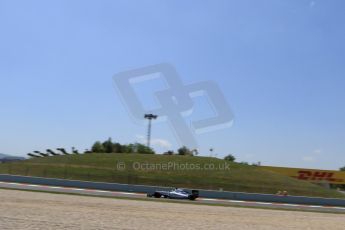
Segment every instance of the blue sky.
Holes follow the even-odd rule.
[[[119,72],[164,62],[174,65],[185,84],[208,80],[212,80],[219,85],[235,115],[235,122],[231,128],[197,135],[200,151],[204,155],[209,155],[208,148],[213,147],[219,158],[232,152],[240,161],[256,162],[260,161],[265,165],[336,169],[345,165],[345,114],[344,67],[345,53],[344,0],[323,1],[289,0],[233,1],[127,1],[76,1],[0,0],[0,103],[1,107],[0,132],[0,152],[22,156],[31,151],[63,146],[67,148],[74,146],[82,150],[89,148],[93,141],[109,138],[124,143],[141,141],[146,133],[146,123],[132,120],[113,86],[112,76]],[[178,144],[168,124],[161,122],[154,125],[153,135],[155,150],[160,151],[177,148]],[[153,100],[149,92],[160,86],[156,84],[142,88],[147,96],[144,101]],[[204,105],[200,105],[197,113],[209,113]]]

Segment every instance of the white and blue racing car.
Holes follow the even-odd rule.
[[[176,188],[170,191],[156,191],[152,193],[148,193],[147,196],[148,197],[160,198],[179,199],[183,199],[194,200],[198,198],[199,196],[199,191],[197,190],[193,190],[190,192],[186,190]]]

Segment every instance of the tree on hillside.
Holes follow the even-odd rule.
[[[197,149],[193,149],[192,152],[193,155],[198,156],[199,154],[199,150]]]
[[[114,144],[111,138],[109,138],[106,142],[105,140],[102,144],[100,141],[95,142],[91,149],[92,152],[97,153],[121,153],[125,152],[126,147],[124,144],[124,146],[116,142]]]
[[[113,153],[113,143],[111,138],[108,139],[108,140],[102,143],[105,153]]]
[[[134,151],[135,153],[146,154],[155,154],[155,152],[149,147],[145,145],[139,143],[135,143],[137,144],[134,144],[134,149],[135,147]]]
[[[162,154],[165,155],[174,155],[175,154],[173,150],[170,150],[164,153]]]
[[[189,149],[185,146],[182,147],[178,149],[178,155],[184,155],[193,156],[193,151]]]
[[[122,152],[125,153],[133,153],[135,152],[135,148],[134,144],[130,144],[126,145],[122,145]]]
[[[339,169],[341,171],[345,171],[345,166]]]
[[[237,159],[231,154],[227,155],[224,159],[224,160],[233,162]]]
[[[113,148],[112,146],[113,153],[123,153],[124,152],[124,148],[123,145],[122,145],[119,143],[115,142],[114,144],[113,142]]]
[[[90,150],[94,153],[129,153],[150,154],[155,154],[154,149],[150,148],[143,144],[138,143],[125,145],[121,145],[120,143],[115,142],[114,143],[110,137],[108,140],[107,140],[102,143],[99,141],[95,142]]]
[[[91,150],[93,153],[104,153],[105,151],[103,146],[101,142],[100,141],[96,141],[92,147]]]

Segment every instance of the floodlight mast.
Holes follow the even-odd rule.
[[[147,142],[147,147],[149,147],[150,149],[151,136],[152,120],[153,120],[158,118],[158,115],[150,114],[145,114],[144,118],[147,119],[148,119],[149,122],[148,127]]]

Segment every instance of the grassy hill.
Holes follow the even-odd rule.
[[[0,164],[0,173],[46,177],[108,182],[153,185],[172,187],[180,187],[218,190],[261,193],[275,193],[279,190],[284,190],[288,191],[290,195],[300,195],[324,197],[334,197],[345,198],[345,196],[335,191],[326,189],[308,182],[299,181],[294,179],[263,170],[258,167],[228,162],[219,159],[204,157],[180,156],[147,155],[139,154],[84,154],[82,155],[54,156],[50,157],[32,159],[19,162]],[[226,162],[229,167],[225,166]]]

